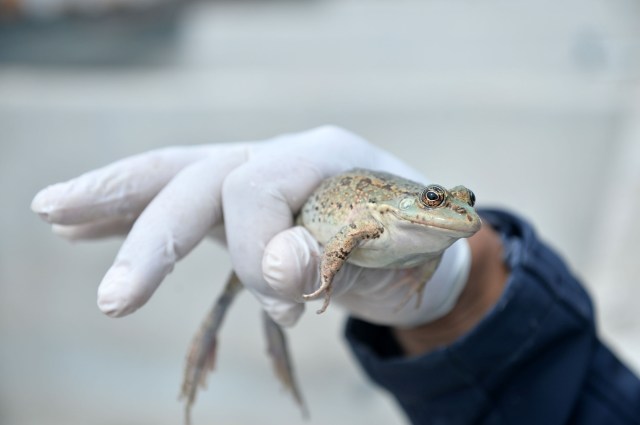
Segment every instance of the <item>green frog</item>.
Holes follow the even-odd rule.
[[[437,267],[444,251],[458,239],[469,237],[480,229],[481,221],[474,208],[475,198],[473,192],[463,186],[457,186],[449,190],[435,184],[425,185],[388,173],[361,169],[355,169],[327,179],[312,193],[297,216],[296,223],[306,228],[324,248],[320,261],[321,284],[314,292],[302,295],[305,300],[312,300],[324,295],[324,302],[318,313],[324,312],[329,305],[333,278],[346,262],[366,268],[405,268],[419,271],[409,283],[406,296],[399,308],[414,296],[420,303],[422,291]],[[190,424],[190,409],[195,400],[198,386],[204,385],[207,373],[214,368],[218,332],[229,306],[243,286],[233,271],[223,291],[195,336],[188,354],[181,396],[186,400],[185,423]],[[283,330],[267,315],[263,313],[268,349],[277,377],[291,393],[305,415],[307,410],[295,377]]]

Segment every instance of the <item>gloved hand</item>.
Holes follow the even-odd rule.
[[[103,278],[98,291],[98,306],[105,314],[115,317],[130,314],[146,303],[165,276],[170,273],[177,261],[186,255],[208,234],[224,235],[234,269],[242,282],[258,299],[273,319],[281,325],[293,325],[305,309],[301,294],[310,292],[319,285],[318,266],[320,246],[303,227],[292,227],[294,215],[321,181],[330,176],[357,167],[390,172],[413,180],[426,182],[425,178],[393,156],[345,130],[333,127],[324,127],[305,132],[281,136],[265,141],[161,149],[128,158],[87,173],[69,181],[49,186],[37,194],[31,208],[51,224],[55,233],[69,239],[99,238],[119,234],[127,236],[112,266]],[[333,300],[347,308],[352,315],[375,323],[399,326],[412,326],[427,322],[445,314],[452,308],[467,279],[470,257],[467,241],[460,240],[446,251],[439,267],[422,294],[423,299],[418,309],[413,302],[397,310],[408,288],[397,284],[405,272],[399,270],[365,269],[348,264],[337,274],[333,284]]]

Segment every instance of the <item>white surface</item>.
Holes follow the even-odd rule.
[[[638,205],[638,187],[628,182],[635,165],[615,167],[616,159],[636,155],[638,139],[627,124],[640,54],[637,4],[631,1],[550,2],[449,2],[415,1],[238,2],[195,5],[186,16],[174,62],[158,68],[39,68],[7,64],[0,69],[0,213],[0,424],[176,424],[183,412],[176,400],[186,345],[230,269],[225,252],[206,243],[181,263],[147,306],[131,317],[115,320],[102,316],[95,305],[95,289],[118,247],[118,241],[72,245],[56,238],[29,210],[30,198],[42,187],[119,158],[158,146],[260,138],[328,123],[340,124],[387,148],[444,185],[464,184],[475,190],[479,206],[505,205],[530,218],[579,274],[590,280],[602,318],[601,332],[640,371],[639,318],[634,313],[638,290],[636,274],[618,276],[617,258],[635,258],[638,224],[618,225],[614,213]],[[194,409],[195,424],[303,423],[291,401],[280,392],[265,357],[256,304],[246,293],[225,326],[218,370]],[[341,342],[341,313],[334,307],[325,316],[308,315],[290,334],[301,382],[313,416],[309,424],[403,423],[394,403],[364,379]],[[628,183],[627,196],[603,202],[602,192]],[[601,243],[611,227],[626,243]],[[602,258],[608,273],[593,272]]]

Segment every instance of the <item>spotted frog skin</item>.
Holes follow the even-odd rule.
[[[302,296],[308,301],[324,294],[325,300],[319,313],[325,311],[329,303],[333,278],[346,262],[368,268],[410,268],[419,271],[407,293],[406,301],[414,294],[419,295],[436,268],[445,249],[460,238],[469,237],[479,230],[481,222],[473,207],[475,202],[474,193],[462,186],[457,186],[449,190],[437,185],[426,186],[388,173],[359,169],[355,169],[323,181],[303,206],[296,219],[297,224],[305,227],[323,246],[320,269],[321,283],[317,291]],[[206,317],[192,342],[187,358],[181,394],[185,402],[185,423],[190,424],[190,410],[195,400],[199,386],[204,386],[208,372],[214,368],[217,348],[217,335],[229,307],[243,286],[236,274],[232,272],[223,291]],[[283,330],[266,313],[263,318],[268,348],[277,377],[290,392],[305,415],[306,407],[296,381]]]
[[[321,285],[314,293],[303,295],[306,300],[313,299],[324,293],[326,302],[318,312],[323,312],[328,306],[334,276],[345,262],[368,268],[408,268],[421,266],[423,270],[411,293],[420,292],[436,268],[444,251],[459,238],[469,237],[479,230],[482,222],[474,209],[475,195],[462,185],[448,190],[438,185],[426,186],[388,173],[359,169],[355,169],[324,181],[303,206],[296,223],[303,226],[325,247],[321,261]]]

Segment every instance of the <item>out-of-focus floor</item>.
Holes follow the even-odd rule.
[[[172,43],[152,46],[159,61],[129,65],[36,65],[21,61],[0,62],[0,392],[0,423],[8,425],[103,424],[175,424],[182,420],[182,409],[176,400],[186,346],[230,268],[223,249],[206,242],[180,264],[147,305],[133,316],[116,320],[104,317],[95,306],[96,287],[118,248],[118,240],[72,244],[56,238],[28,207],[38,189],[128,155],[163,146],[257,139],[328,123],[344,126],[392,152],[444,185],[464,184],[473,188],[480,206],[506,206],[529,218],[587,283],[598,307],[601,333],[636,371],[640,369],[640,319],[635,308],[640,290],[634,266],[640,227],[632,212],[640,206],[640,132],[634,123],[640,116],[637,74],[640,63],[639,7],[633,1],[528,2],[336,1],[216,2],[190,5],[179,17]],[[307,424],[405,423],[394,402],[363,377],[341,340],[342,313],[333,306],[325,316],[307,315],[289,336],[311,416]],[[303,423],[292,402],[280,391],[264,354],[257,304],[246,293],[225,324],[217,371],[195,406],[194,423],[256,424]],[[86,44],[106,36],[87,33]]]

